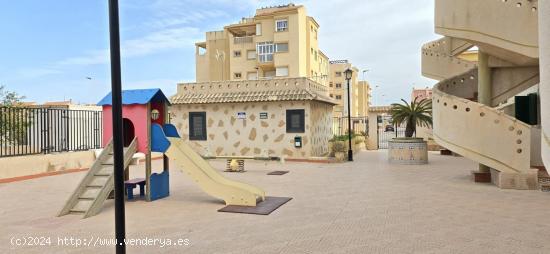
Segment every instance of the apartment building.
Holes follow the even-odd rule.
[[[368,108],[370,97],[370,88],[368,82],[364,81],[359,81],[358,78],[359,70],[355,67],[347,60],[336,60],[330,61],[329,88],[330,94],[328,95],[339,103],[334,108],[333,113],[334,117],[347,117],[347,102],[347,81],[345,77],[345,70],[350,69],[354,71],[350,82],[350,91],[351,89],[350,97],[351,105],[350,103],[351,117],[366,116],[368,112]]]
[[[319,25],[313,17],[307,16],[306,9],[303,5],[288,4],[279,6],[258,9],[252,18],[242,18],[238,23],[225,26],[223,30],[206,32],[206,41],[196,43],[196,82],[247,80],[255,80],[292,77],[306,77],[322,85],[326,85],[328,81],[329,60],[327,56],[320,50],[318,41]]]
[[[413,89],[411,95],[411,101],[414,101],[416,98],[419,102],[420,101],[424,99],[430,99],[432,98],[432,94],[433,92],[431,88],[428,87],[420,89],[414,88]]]

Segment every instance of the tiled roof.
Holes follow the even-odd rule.
[[[186,93],[173,95],[171,99],[172,104],[197,104],[220,103],[249,102],[259,102],[282,101],[291,101],[314,100],[325,102],[331,104],[337,104],[333,99],[311,91],[307,89],[293,89],[291,90],[249,91],[243,91],[211,93]]]

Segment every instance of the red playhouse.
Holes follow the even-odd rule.
[[[167,108],[170,104],[170,102],[160,89],[142,89],[138,90],[126,90],[122,92],[124,146],[129,147],[133,140],[137,142],[135,151],[145,154],[145,179],[128,179],[128,168],[126,171],[126,183],[128,198],[133,199],[133,188],[139,185],[140,189],[140,195],[144,195],[147,201],[151,201],[165,197],[169,195],[169,182],[168,159],[163,155],[164,165],[162,173],[152,173],[151,158],[151,152],[157,152],[152,147],[152,143],[151,125],[156,124],[163,126],[167,123]],[[112,138],[112,117],[111,94],[109,93],[97,104],[103,107],[103,138],[102,143],[105,148]]]

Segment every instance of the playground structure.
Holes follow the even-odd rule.
[[[167,115],[167,107],[171,104],[160,89],[143,89],[122,91],[124,143],[124,163],[126,184],[129,200],[133,197],[132,191],[136,185],[145,186],[144,193],[140,191],[144,196],[146,201],[152,201],[169,196],[169,158],[175,162],[183,172],[192,178],[204,192],[212,196],[224,200],[229,205],[253,207],[265,199],[265,192],[257,187],[227,179],[220,174],[213,168],[198,154],[182,141],[174,125],[166,123]],[[103,128],[104,132],[103,141],[104,148],[86,175],[64,205],[58,216],[69,214],[82,214],[84,218],[96,215],[100,212],[104,202],[108,198],[114,187],[114,178],[112,143],[112,117],[111,94],[107,94],[98,104],[103,107]],[[145,154],[145,179],[129,179],[129,166],[134,156],[137,152]],[[161,173],[152,173],[151,152],[163,153],[163,168]]]

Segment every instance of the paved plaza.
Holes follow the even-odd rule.
[[[357,153],[355,163],[331,164],[256,162],[246,162],[247,173],[222,173],[226,176],[261,187],[271,196],[294,197],[291,201],[268,216],[216,212],[224,205],[203,192],[178,170],[171,169],[171,197],[150,203],[141,201],[127,202],[127,237],[133,239],[169,239],[174,243],[178,241],[182,245],[160,246],[128,246],[128,253],[378,253],[550,253],[550,214],[548,210],[550,194],[537,191],[502,190],[488,184],[476,184],[469,180],[469,172],[478,165],[464,158],[430,154],[430,164],[426,166],[397,166],[388,164],[385,151]],[[94,246],[101,239],[114,237],[114,208],[112,199],[108,201],[99,215],[83,220],[78,216],[54,217],[83,176],[83,172],[47,177],[0,185],[0,201],[2,205],[0,220],[0,253],[114,253],[114,246]],[[16,246],[15,241],[24,237],[43,237],[52,241],[44,246]],[[92,246],[76,247],[62,241],[64,237],[72,237]],[[288,174],[280,176],[265,175],[272,170],[290,170]],[[225,165],[225,161],[214,161],[213,165],[221,171]],[[132,168],[132,175],[139,175],[143,170],[139,165]],[[160,169],[161,161],[157,160],[153,163]]]

